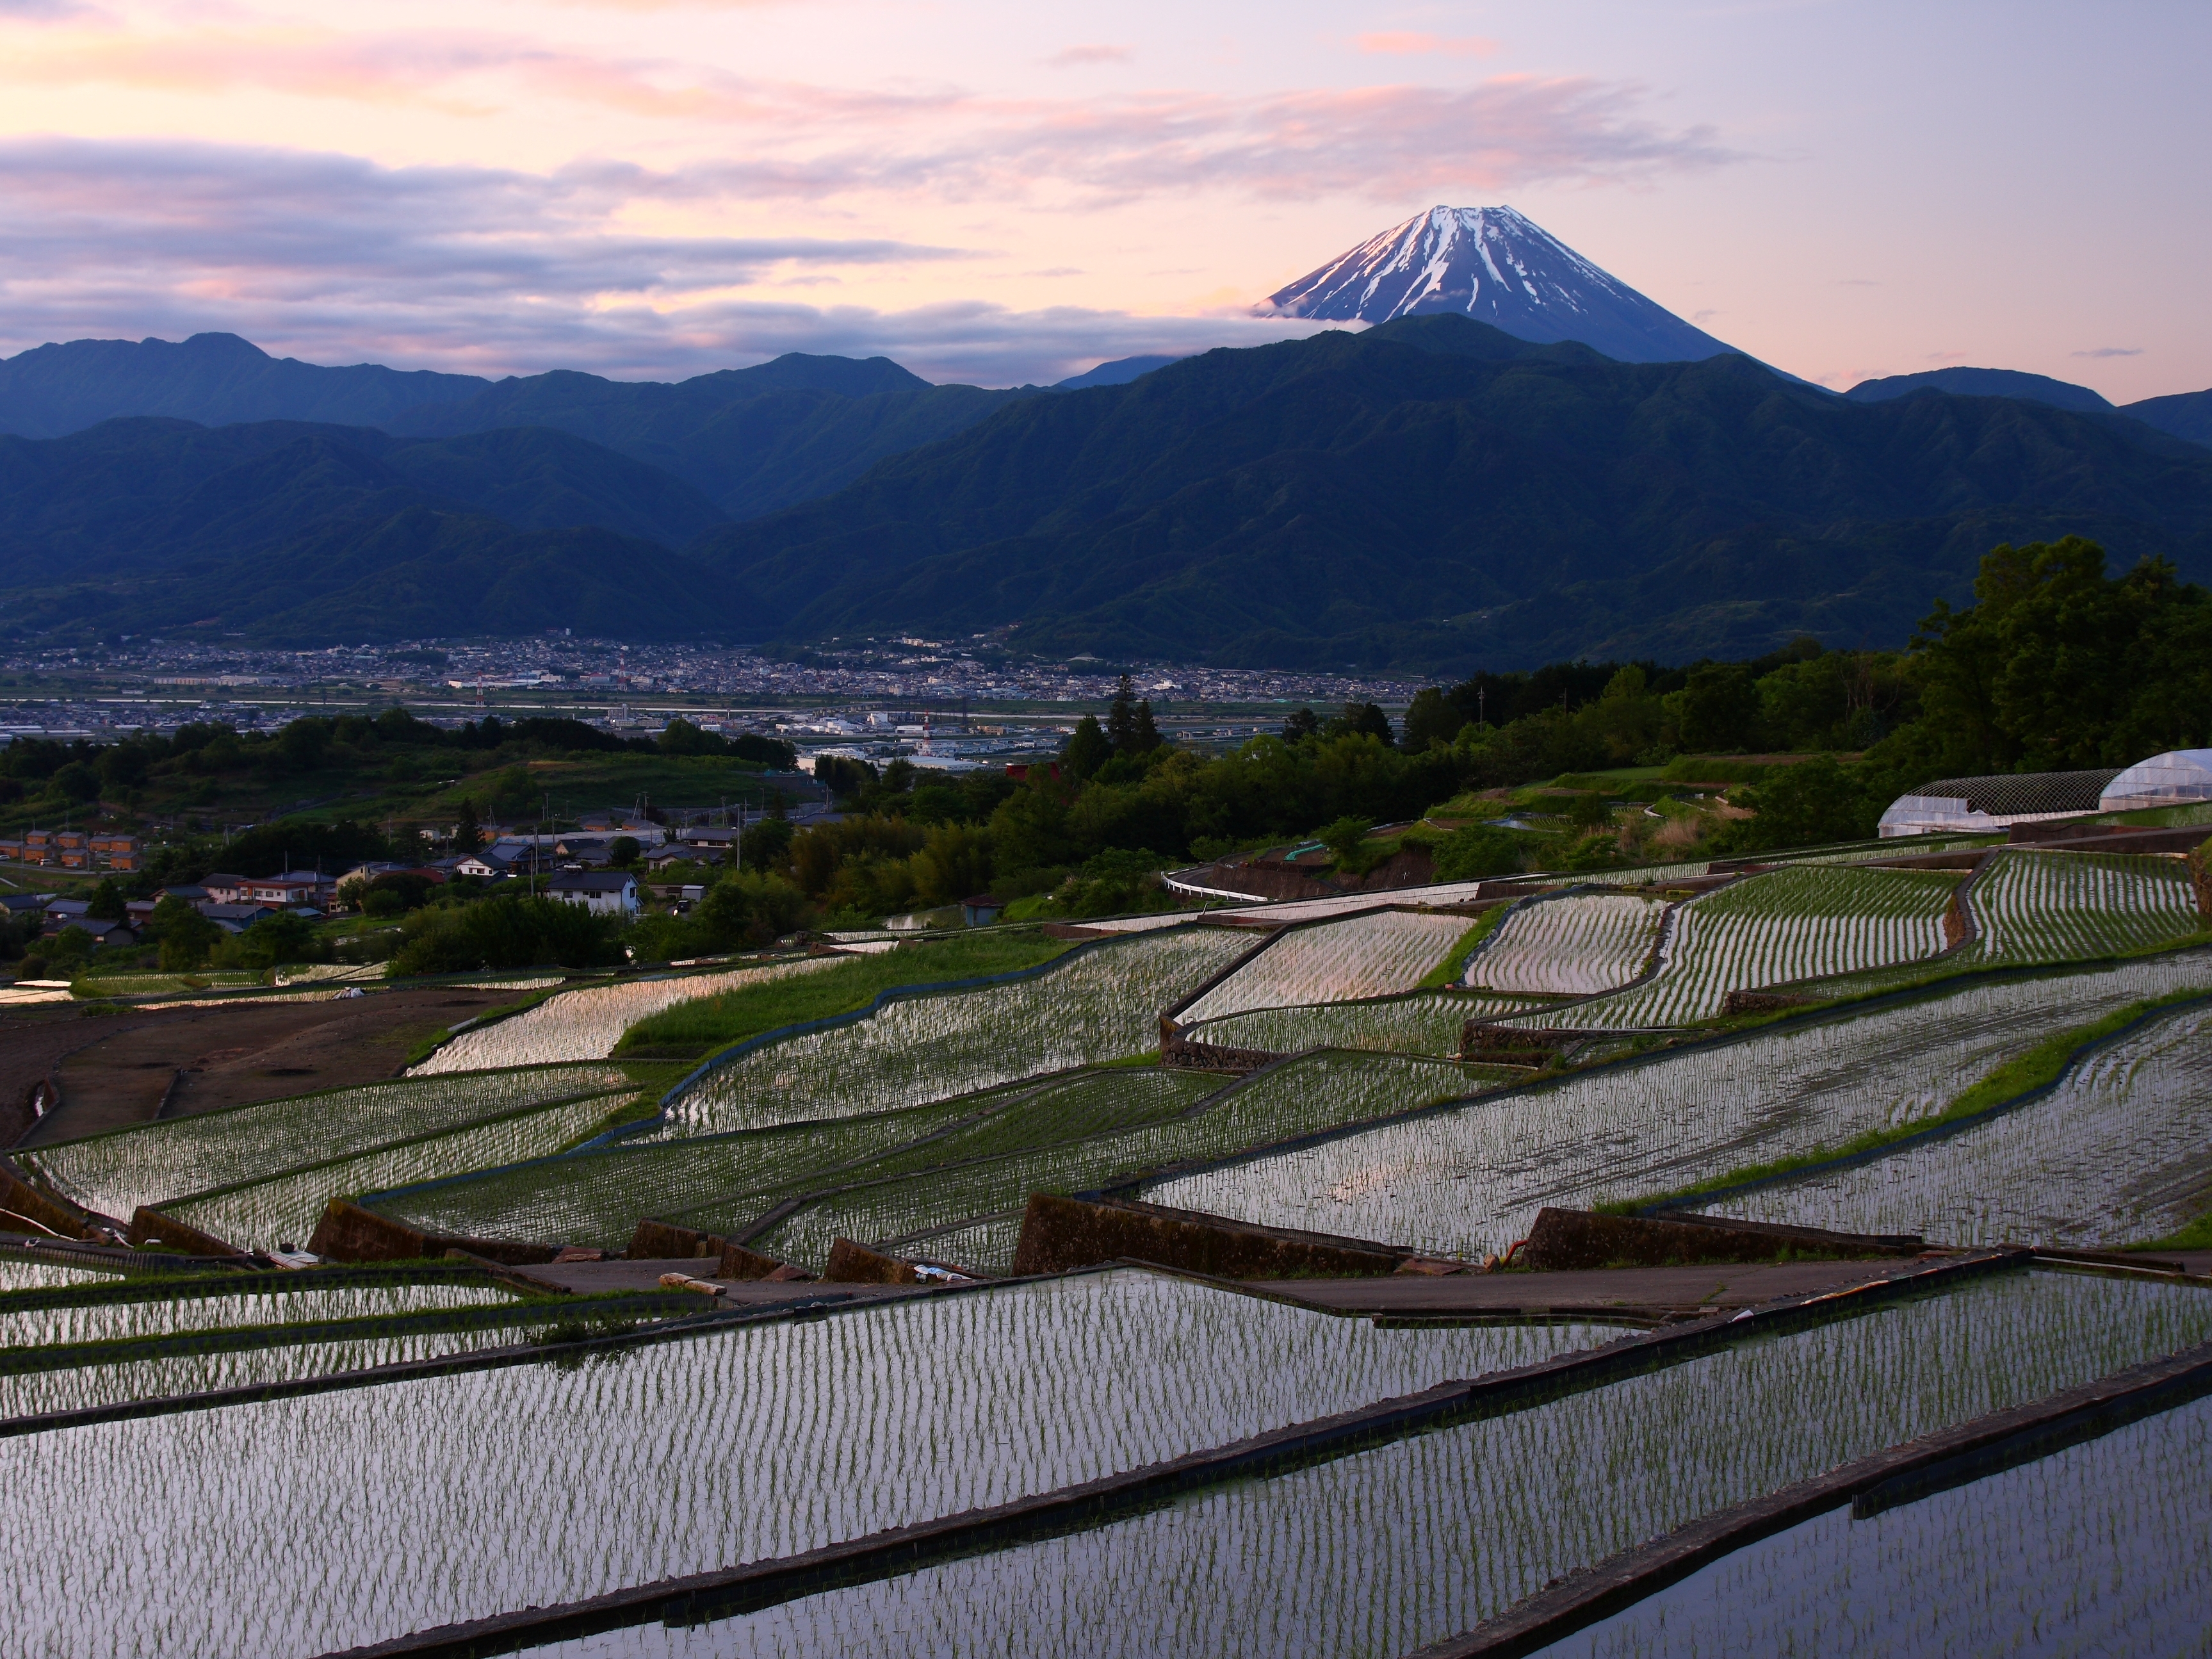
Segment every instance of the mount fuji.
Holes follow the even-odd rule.
[[[1464,315],[1536,343],[1579,341],[1616,360],[1631,362],[1698,361],[1735,351],[1590,263],[1510,206],[1457,208],[1438,205],[1342,254],[1254,307],[1257,314],[1378,324],[1409,315],[1449,312]]]

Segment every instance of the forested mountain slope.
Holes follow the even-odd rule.
[[[765,622],[783,635],[1018,626],[1017,641],[1042,649],[1285,665],[1516,665],[1574,655],[1751,655],[1804,631],[1851,643],[1900,643],[1936,597],[1965,599],[1978,556],[1992,544],[2080,533],[2104,541],[2118,563],[2161,553],[2193,577],[2212,572],[2212,455],[2147,430],[2017,399],[1936,395],[1858,404],[1793,385],[1740,356],[1646,366],[1613,363],[1578,345],[1533,346],[1468,320],[1442,315],[1184,361],[1133,383],[1015,404],[959,437],[888,460],[839,495],[712,534],[693,550],[760,596]]]

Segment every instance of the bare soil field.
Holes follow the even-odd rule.
[[[415,1047],[445,1029],[514,1000],[514,991],[435,988],[296,1002],[245,1001],[228,1006],[154,1010],[92,1018],[69,1008],[27,1010],[0,1019],[0,1144],[42,1145],[150,1119],[164,1110],[172,1116],[255,1101],[362,1084],[395,1074]],[[28,1098],[41,1079],[59,1085],[61,1104],[33,1124]]]

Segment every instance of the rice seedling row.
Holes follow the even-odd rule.
[[[2031,1633],[2036,1651],[2076,1654],[2180,1654],[2200,1644],[2212,1592],[2212,1521],[2203,1498],[2212,1480],[2212,1401],[2199,1399],[2028,1463],[1862,1518],[1845,1506],[1753,1544],[1545,1650],[1560,1659],[1808,1651],[1964,1656],[1986,1651],[1994,1609],[2002,1632]]]
[[[401,1145],[386,1147],[164,1204],[163,1213],[241,1248],[270,1249],[285,1243],[303,1243],[311,1237],[330,1200],[548,1155],[574,1143],[603,1121],[624,1097],[617,1092],[524,1110]]]
[[[93,1267],[0,1258],[0,1294],[18,1290],[54,1288],[112,1282],[118,1275]]]
[[[1532,1026],[1611,1030],[1679,1027],[1717,1017],[1729,991],[1929,957],[1945,948],[1942,921],[1955,884],[1946,872],[1863,871],[1837,866],[1771,871],[1685,902],[1675,911],[1670,938],[1660,946],[1663,960],[1649,981],[1612,995],[1516,1021]]]
[[[2008,849],[1999,853],[1970,892],[1979,935],[1968,952],[1974,960],[1993,963],[2034,962],[2097,957],[2148,947],[2186,937],[2203,929],[2186,866],[2181,860],[2144,855],[2058,853]]]
[[[872,1116],[816,1121],[684,1139],[621,1142],[366,1196],[368,1206],[426,1232],[617,1248],[626,1245],[640,1217],[663,1216],[732,1192],[753,1192],[799,1182],[937,1133],[987,1107],[994,1095],[964,1097]]]
[[[410,1194],[371,1195],[371,1206],[422,1227],[492,1229],[488,1235],[616,1246],[627,1242],[641,1216],[684,1221],[705,1211],[719,1218],[757,1218],[793,1198],[833,1186],[850,1185],[1087,1136],[1182,1113],[1224,1080],[1189,1073],[1112,1068],[1008,1087],[878,1118],[788,1126],[711,1139],[610,1148]],[[526,1174],[534,1178],[526,1210],[514,1203],[513,1182]],[[509,1194],[487,1206],[487,1186]]]
[[[670,1103],[662,1139],[814,1119],[841,1117],[916,1104],[1144,1052],[1157,1047],[1158,1012],[1253,944],[1249,937],[1215,928],[1188,927],[1101,944],[1059,959],[1033,977],[982,988],[896,1000],[864,1018],[752,1046],[708,1071]]]
[[[833,956],[736,969],[618,983],[562,993],[523,1012],[459,1034],[410,1071],[415,1076],[606,1058],[630,1025],[675,1005],[752,984],[831,966],[841,959]]]
[[[1717,1182],[1733,1170],[1840,1146],[1863,1131],[1896,1127],[1941,1112],[1952,1098],[2043,1037],[2138,1001],[2185,989],[2212,988],[2212,956],[2196,953],[1965,987],[1545,1081],[1435,1113],[1146,1185],[1145,1198],[1257,1223],[1371,1238],[1449,1255],[1505,1249],[1547,1204],[1577,1207]]]
[[[0,1309],[0,1370],[9,1364],[8,1349],[167,1335],[178,1332],[386,1315],[514,1303],[511,1293],[479,1285],[429,1283],[299,1289],[245,1294],[168,1297],[141,1300],[87,1302],[32,1309]]]
[[[1621,987],[1642,972],[1658,939],[1666,901],[1627,895],[1579,893],[1524,903],[1510,913],[1468,962],[1463,981],[1471,988],[1512,994],[1586,996]]]
[[[1469,1019],[1493,1019],[1542,1006],[1537,1000],[1523,996],[1490,995],[1447,991],[1425,991],[1386,1000],[1254,1010],[1185,1027],[1183,1036],[1193,1041],[1223,1047],[1290,1054],[1323,1047],[1447,1056],[1457,1054],[1465,1024]]]
[[[1336,1659],[1342,1655],[1399,1655],[1474,1626],[1554,1578],[1708,1514],[1917,1436],[2069,1387],[2196,1342],[2212,1324],[2212,1299],[2194,1289],[2017,1272],[1784,1336],[1766,1336],[1663,1370],[1263,1480],[1245,1480],[1121,1522],[683,1629],[654,1625],[530,1650],[544,1659],[702,1659],[737,1651],[766,1659],[921,1652],[1097,1652],[1109,1659]]]
[[[1569,1326],[1390,1331],[1136,1271],[899,1301],[818,1319],[747,1323],[623,1351],[605,1362],[504,1367],[0,1442],[0,1466],[20,1520],[0,1540],[0,1571],[20,1651],[35,1655],[308,1655],[521,1607],[580,1598],[661,1577],[781,1555],[1096,1478],[1370,1401],[1582,1346],[1593,1334]],[[77,1584],[133,1584],[130,1595],[79,1595]],[[44,1546],[58,1527],[71,1539],[67,1552]],[[270,1595],[280,1583],[313,1593]]]
[[[1179,1015],[1186,1024],[1265,1007],[1357,1000],[1413,990],[1468,930],[1465,917],[1384,910],[1297,929],[1280,937]]]
[[[1710,861],[1686,861],[1681,863],[1646,866],[1577,875],[1574,879],[1592,884],[1619,886],[1660,884],[1668,882],[1701,878],[1711,872]]]
[[[1937,1139],[1905,1146],[1868,1162],[1765,1187],[1703,1207],[1714,1213],[1851,1231],[1908,1232],[1957,1244],[2008,1242],[2079,1248],[2118,1244],[2175,1231],[2204,1209],[2212,1184],[2212,1008],[2194,1004],[2159,1015],[2082,1057],[2041,1097]]]
[[[1018,1209],[1034,1191],[1081,1191],[1122,1184],[1158,1169],[1224,1158],[1261,1145],[1461,1095],[1519,1073],[1413,1057],[1324,1050],[1285,1061],[1206,1097],[1200,1110],[1119,1132],[853,1187],[808,1203],[759,1236],[760,1247],[805,1265],[820,1265],[840,1234],[866,1242],[888,1240]],[[708,1231],[739,1233],[759,1219],[760,1209],[748,1206],[709,1205],[674,1218]],[[1000,1272],[1011,1266],[1011,1249],[1003,1256],[970,1255],[970,1265]]]
[[[148,1123],[18,1152],[15,1156],[81,1206],[127,1219],[139,1206],[209,1190],[540,1103],[623,1088],[635,1068],[602,1063],[389,1081]]]
[[[548,1659],[698,1659],[732,1653],[784,1659],[832,1651],[842,1656],[1080,1651],[1117,1659],[1334,1659],[1346,1654],[1395,1656],[1468,1629],[1559,1577],[1708,1514],[1911,1437],[2075,1385],[2198,1341],[2212,1326],[2212,1298],[2192,1288],[2014,1272],[1787,1335],[1769,1336],[1601,1388],[1399,1440],[1302,1470],[1220,1487],[1098,1528],[820,1594],[696,1627],[643,1626],[532,1650]]]
[[[0,1419],[83,1411],[189,1395],[264,1386],[506,1346],[527,1338],[531,1328],[577,1317],[554,1307],[521,1310],[507,1323],[474,1329],[423,1331],[295,1342],[0,1375]]]

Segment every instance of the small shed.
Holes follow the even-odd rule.
[[[1005,901],[989,895],[980,895],[963,899],[961,902],[962,921],[964,926],[972,927],[989,926],[996,923],[1006,907]]]

